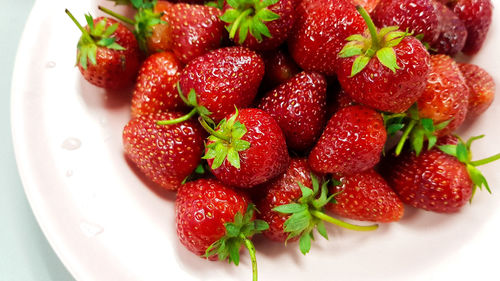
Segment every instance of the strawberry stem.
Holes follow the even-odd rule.
[[[210,127],[207,123],[204,118],[200,116],[198,119],[203,128],[210,134],[216,137],[229,143],[231,143],[231,138],[223,135],[219,133]]]
[[[487,158],[475,161],[471,161],[470,164],[476,167],[479,166],[483,165],[488,164],[495,161],[500,159],[500,153],[498,154],[497,154]]]
[[[320,211],[316,210],[311,210],[311,214],[317,218],[322,220],[336,225],[347,229],[358,231],[372,231],[378,229],[378,224],[370,225],[366,226],[354,225],[337,219],[329,216]]]
[[[189,119],[193,116],[197,114],[198,112],[197,108],[193,108],[189,113],[185,115],[175,119],[159,121],[158,120],[157,125],[170,125],[180,123],[185,121]]]
[[[126,23],[131,25],[135,25],[136,22],[133,20],[117,13],[104,7],[100,6],[98,6],[98,9],[109,15],[114,17]]]
[[[395,153],[396,156],[399,156],[401,153],[405,143],[408,138],[409,135],[415,126],[416,126],[417,122],[416,120],[412,119],[406,128],[396,148]]]
[[[375,25],[367,11],[360,5],[357,5],[356,8],[365,21],[371,35],[372,39],[372,49],[376,50],[380,49],[380,42],[379,44],[377,29]]]
[[[93,40],[88,32],[76,19],[68,9],[65,9],[65,12],[71,19],[76,25],[80,31],[81,31],[83,36],[87,39],[93,42]]]
[[[240,24],[244,18],[245,18],[253,12],[253,9],[249,8],[239,15],[239,16],[235,21],[232,26],[229,36],[231,39],[235,38],[236,32],[238,31]]]
[[[241,239],[243,239],[245,245],[249,252],[250,257],[251,259],[252,267],[252,271],[253,281],[257,281],[258,279],[257,263],[256,258],[256,251],[254,246],[252,242],[242,234],[240,234]]]

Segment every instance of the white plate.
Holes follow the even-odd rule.
[[[128,96],[109,94],[86,83],[74,66],[78,31],[63,11],[68,7],[83,23],[83,14],[89,11],[96,15],[97,2],[93,1],[41,1],[36,2],[23,35],[17,58],[12,89],[12,125],[17,161],[26,193],[39,223],[53,248],[75,278],[80,281],[114,280],[127,281],[148,280],[250,280],[250,262],[244,253],[239,267],[220,262],[210,262],[194,256],[180,245],[175,232],[173,194],[152,189],[124,159],[121,142],[121,130],[129,118]],[[500,249],[500,175],[497,163],[482,168],[489,181],[494,193],[478,192],[472,205],[466,205],[460,213],[453,215],[439,215],[407,208],[407,213],[401,222],[383,226],[375,233],[358,233],[333,227],[329,227],[330,241],[318,238],[307,258],[300,255],[296,244],[283,245],[266,241],[262,238],[256,239],[260,280],[498,280],[497,274]],[[464,132],[464,136],[486,133],[487,137],[474,146],[476,159],[491,155],[500,151],[500,135],[497,122],[500,117],[500,98],[491,109]],[[500,84],[500,54],[497,49],[500,44],[500,11],[496,9],[494,23],[483,51],[471,60],[494,74],[496,82]]]

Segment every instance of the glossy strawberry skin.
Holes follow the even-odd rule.
[[[200,162],[203,151],[203,147],[204,131],[197,122],[190,120],[178,124],[161,126],[156,124],[157,121],[174,119],[183,115],[181,113],[167,112],[139,116],[130,120],[123,130],[123,143],[125,154],[146,176],[166,190],[175,190],[180,186],[182,181],[194,171]]]
[[[412,206],[430,211],[442,213],[449,213],[458,212],[467,202],[471,198],[473,185],[468,173],[465,165],[459,161],[456,157],[446,154],[436,147],[430,150],[425,151],[417,157],[414,152],[405,152],[396,158],[388,170],[388,174],[386,178],[389,184],[395,191],[403,202]],[[440,140],[438,144],[456,144],[456,139],[452,137],[447,137],[446,140]]]
[[[469,100],[467,114],[467,119],[473,119],[484,113],[491,105],[494,99],[496,87],[493,77],[486,71],[477,65],[464,63],[459,65],[460,70],[464,77],[466,83],[469,89]]]
[[[351,78],[351,72],[354,61],[356,57],[342,58],[338,58],[337,72],[337,76],[342,87],[351,98],[355,101],[378,110],[397,113],[403,112],[413,105],[424,91],[426,84],[426,80],[430,70],[430,57],[424,46],[416,39],[412,37],[406,37],[398,45],[393,48],[396,54],[397,63],[400,68],[393,72],[379,61],[377,57],[372,58],[366,67],[359,73]]]
[[[329,203],[326,208],[333,213],[347,218],[364,221],[369,221],[386,223],[400,220],[404,213],[404,207],[402,202],[382,177],[372,169],[348,176],[340,176],[336,178],[341,184],[337,186],[330,186],[330,193],[333,194],[339,193],[335,197],[337,204]]]
[[[387,136],[383,121],[381,115],[373,110],[363,106],[351,106],[339,110],[328,122],[327,126],[316,145],[311,152],[308,159],[310,165],[313,171],[320,173],[330,173],[351,174],[358,173],[371,168],[379,162],[380,158]]]
[[[154,11],[163,13],[162,19],[168,24],[159,25],[158,30],[154,31],[149,45],[151,50],[171,50],[178,58],[184,65],[193,59],[210,51],[219,48],[221,44],[223,36],[225,35],[224,24],[219,18],[222,14],[219,9],[202,5],[181,3],[175,4],[163,3],[167,1],[158,1]]]
[[[423,41],[432,44],[436,41],[439,35],[439,22],[437,10],[433,4],[433,0],[381,0],[371,15],[376,25],[381,28],[387,26],[397,26],[403,31],[407,29],[415,35],[423,34]]]
[[[241,192],[233,189],[213,179],[200,179],[196,181],[189,182],[181,186],[178,190],[175,205],[177,234],[180,241],[188,250],[199,256],[204,255],[207,248],[226,234],[225,222],[233,222],[237,212],[244,214],[250,202],[247,196]]]
[[[173,53],[169,52],[162,52],[153,54],[146,59],[142,65],[138,75],[136,84],[132,99],[131,111],[133,116],[155,113],[162,111],[179,111],[186,108],[184,103],[179,96],[176,85],[179,79],[180,73],[182,66]]]
[[[492,20],[493,6],[490,0],[457,0],[453,6],[453,12],[460,18],[467,28],[468,34],[466,43],[462,51],[466,54],[471,55],[476,54],[481,48],[486,38]]]
[[[246,126],[247,132],[241,139],[250,143],[250,148],[239,153],[241,169],[237,169],[226,160],[223,163],[219,168],[210,171],[222,182],[231,186],[243,188],[250,188],[263,183],[277,176],[285,171],[288,166],[290,159],[288,153],[285,138],[278,124],[270,115],[259,109],[250,108],[239,110],[239,115],[235,120]],[[213,165],[213,159],[207,159],[209,166]],[[226,116],[226,121],[233,115]]]
[[[296,9],[297,17],[292,33],[290,35],[288,42],[290,53],[293,58],[303,70],[320,72],[326,75],[331,75],[335,74],[335,67],[337,58],[337,54],[341,51],[347,37],[354,34],[363,33],[366,28],[365,22],[350,1],[346,0],[331,1],[327,0],[303,0]]]
[[[326,121],[326,80],[321,74],[312,72],[302,72],[297,75],[267,94],[261,101],[258,107],[271,115],[277,121],[285,136],[289,148],[300,151],[306,150],[312,147],[321,134]]]
[[[305,187],[312,188],[311,174],[312,172],[308,164],[306,159],[298,158],[292,158],[287,171],[278,177],[260,186],[263,196],[257,203],[257,209],[259,210],[258,217],[269,224],[269,229],[263,232],[265,236],[274,241],[281,242],[285,242],[289,234],[284,231],[283,224],[291,216],[271,210],[275,207],[288,204],[295,202],[303,196],[300,188],[298,182],[302,183]],[[287,240],[290,242],[298,240],[298,237]]]
[[[439,25],[440,33],[438,39],[433,43],[431,47],[434,52],[440,54],[446,54],[451,56],[455,55],[462,50],[465,45],[467,38],[467,30],[463,22],[448,7],[440,3],[441,2],[434,1],[434,4],[437,10],[439,18]]]
[[[263,77],[265,69],[262,58],[254,52],[244,47],[228,47],[212,51],[191,61],[183,70],[180,77],[180,84],[183,94],[187,96],[190,90],[194,89],[197,95],[198,104],[206,107],[213,114],[209,116],[216,122],[220,122],[226,115],[233,113],[235,105],[238,109],[247,107],[251,104],[256,95],[258,89]]]
[[[453,59],[445,55],[433,55],[431,58],[431,71],[428,77],[426,89],[417,102],[418,106],[419,114],[421,118],[429,118],[433,120],[435,125],[449,120],[452,121],[443,129],[436,132],[438,136],[443,136],[452,132],[460,126],[465,119],[467,112],[469,94],[469,90],[465,82],[465,80],[457,64]]]
[[[265,67],[265,74],[262,83],[262,87],[266,90],[271,90],[290,79],[300,72],[299,68],[287,52],[281,49],[278,49],[264,53],[262,57],[264,61]]]
[[[94,26],[103,19],[106,19],[106,28],[118,22],[118,27],[110,38],[115,38],[115,42],[125,48],[125,50],[115,50],[104,47],[97,47],[96,56],[96,64],[88,63],[86,70],[78,63],[77,65],[81,73],[86,80],[95,86],[110,90],[120,90],[131,86],[134,82],[141,63],[141,55],[137,41],[133,33],[122,24],[111,18],[98,17],[94,19]]]

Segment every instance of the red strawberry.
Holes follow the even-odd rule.
[[[260,109],[243,109],[226,117],[212,133],[207,143],[207,150],[204,159],[208,159],[209,164],[212,172],[219,180],[228,185],[243,188],[250,188],[267,181],[277,176],[285,171],[289,163],[289,157],[284,136],[277,122],[268,114],[261,110]]]
[[[463,63],[458,65],[465,79],[465,81],[469,89],[469,100],[467,114],[467,119],[472,119],[477,117],[486,111],[492,103],[495,95],[495,83],[491,75],[479,66],[472,64]]]
[[[228,47],[212,51],[191,61],[183,70],[180,77],[180,86],[183,94],[189,98],[189,94],[193,89],[196,94],[196,104],[192,104],[206,107],[212,114],[210,116],[215,122],[219,122],[227,115],[234,112],[234,107],[243,108],[249,106],[252,102],[256,94],[264,74],[264,64],[260,56],[254,52],[246,48],[240,47]]]
[[[227,1],[224,8],[224,13],[221,17],[222,21],[226,22],[226,27],[229,32],[229,37],[240,45],[255,50],[261,51],[272,50],[279,46],[287,39],[289,34],[292,29],[295,18],[294,5],[293,0],[275,0],[271,1],[253,0],[235,0],[231,1]]]
[[[131,109],[133,117],[139,115],[154,113],[161,111],[182,109],[186,106],[179,96],[176,86],[180,76],[181,66],[173,53],[169,52],[154,53],[146,59],[140,69],[132,99],[132,105]]]
[[[465,44],[467,37],[467,30],[463,22],[446,6],[440,3],[441,2],[434,1],[434,4],[437,10],[439,18],[440,33],[438,38],[431,46],[432,50],[436,53],[449,55],[453,56],[462,50]]]
[[[302,72],[297,75],[267,94],[261,101],[258,107],[268,113],[277,121],[285,136],[289,148],[301,151],[306,150],[313,146],[321,134],[326,120],[326,79],[320,74],[312,72]]]
[[[130,120],[123,130],[123,143],[126,156],[136,164],[142,172],[148,176],[151,180],[167,190],[176,190],[186,178],[195,170],[201,159],[203,152],[203,130],[195,121],[189,120],[178,124],[165,126],[158,125],[157,121],[180,117],[180,113],[169,112],[167,113],[159,113],[139,116]]]
[[[318,142],[309,155],[309,163],[311,167],[315,172],[324,173],[332,173],[351,174],[358,173],[371,168],[378,163],[387,137],[382,116],[373,110],[363,106],[350,106],[340,110],[331,118],[326,127]]]
[[[342,176],[338,177],[339,185],[330,186],[330,194],[338,194],[334,197],[336,202],[326,205],[327,210],[341,216],[356,220],[380,222],[386,223],[400,220],[404,213],[404,209],[403,204],[396,194],[382,177],[372,169],[361,173],[348,176]]]
[[[307,159],[292,159],[289,168],[285,173],[262,186],[264,196],[258,203],[258,207],[259,211],[258,216],[269,224],[269,228],[264,233],[269,239],[280,242],[300,240],[299,244],[301,252],[305,254],[309,251],[310,247],[312,232],[315,227],[323,237],[328,238],[323,220],[350,229],[364,231],[377,229],[376,225],[368,226],[364,227],[348,224],[330,217],[324,213],[324,206],[334,198],[328,195],[327,181],[320,186],[322,179],[318,179],[312,172],[307,163]]]
[[[418,208],[436,212],[445,213],[456,212],[470,200],[476,188],[484,185],[489,192],[489,187],[484,177],[476,167],[500,159],[500,154],[478,161],[471,161],[470,146],[473,141],[484,136],[472,138],[466,143],[459,141],[454,137],[448,136],[438,141],[438,146],[424,152],[417,157],[414,152],[407,152],[392,161],[391,166],[387,171],[387,181],[400,197],[403,202]]]
[[[407,29],[416,36],[421,36],[423,41],[432,44],[437,40],[440,32],[438,14],[437,10],[433,4],[433,0],[381,0],[375,9],[372,14],[373,19],[376,25],[380,27],[391,26],[398,26],[400,30],[405,30]]]
[[[207,179],[201,179],[182,185],[179,189],[175,203],[177,234],[182,244],[190,251],[199,256],[215,259],[226,260],[235,264],[239,265],[239,251],[244,244],[248,249],[252,260],[254,280],[257,280],[257,267],[255,255],[255,249],[250,239],[254,235],[268,228],[265,222],[258,220],[254,220],[254,209],[248,198],[242,193],[213,180]]]
[[[281,49],[277,49],[263,54],[263,58],[265,66],[265,73],[262,85],[266,90],[270,90],[285,82],[300,72],[299,68],[293,60],[287,53]]]
[[[335,67],[338,54],[342,48],[346,38],[353,34],[362,33],[366,27],[362,17],[358,14],[353,4],[348,0],[340,0],[336,1],[324,0],[303,0],[296,9],[297,17],[294,29],[290,35],[288,42],[291,55],[294,59],[304,70],[321,72],[326,75],[331,75],[335,74]]]
[[[493,6],[490,0],[456,0],[453,5],[453,12],[462,20],[466,27],[468,34],[466,43],[462,51],[467,54],[470,55],[476,54],[480,49],[484,42],[492,20]]]
[[[110,90],[119,90],[132,85],[140,65],[140,54],[137,42],[132,32],[123,25],[110,18],[101,17],[94,19],[90,15],[86,15],[87,26],[84,29],[67,9],[66,12],[81,31],[82,35],[78,43],[77,60],[77,65],[84,78],[93,85]]]
[[[339,58],[337,62],[337,77],[342,87],[349,95],[355,101],[378,110],[398,113],[406,111],[411,105],[415,103],[424,90],[427,76],[429,72],[429,55],[422,43],[403,32],[397,31],[397,27],[387,27],[378,31],[364,9],[358,6],[358,10],[366,20],[369,32],[365,31],[365,36],[358,34],[346,38],[348,42],[339,54]]]

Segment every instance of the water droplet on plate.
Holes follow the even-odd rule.
[[[56,65],[57,64],[53,61],[50,61],[46,63],[46,68],[54,68]]]
[[[74,174],[73,170],[67,170],[65,175],[67,176],[65,177],[69,177],[73,176],[73,172]]]
[[[81,141],[79,139],[73,138],[66,138],[68,139],[64,140],[61,146],[63,149],[70,150],[74,150],[78,149],[81,145]]]
[[[104,230],[102,226],[92,223],[86,221],[82,221],[80,224],[80,228],[84,234],[88,237],[94,237],[102,233]]]

